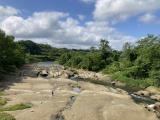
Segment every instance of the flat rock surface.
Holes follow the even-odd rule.
[[[102,86],[89,83],[88,84],[81,82],[80,84],[82,88],[86,88],[87,89],[82,91],[78,96],[76,100],[72,106],[71,109],[68,109],[63,112],[63,116],[64,115],[66,120],[157,120],[157,117],[152,113],[148,111],[141,105],[139,105],[135,103],[131,99],[129,95],[123,95],[117,91],[112,92],[112,89],[106,88]]]
[[[29,103],[32,107],[28,109],[13,111],[5,111],[11,114],[18,120],[60,120],[59,117],[64,117],[64,120],[158,120],[155,113],[147,111],[144,106],[136,104],[131,98],[125,91],[102,86],[93,84],[88,82],[78,82],[64,78],[54,78],[48,79],[39,77],[35,78],[31,77],[21,77],[19,81],[14,82],[15,77],[8,77],[6,82],[12,82],[12,84],[9,84],[7,88],[4,92],[5,93],[5,97],[9,99],[8,103],[4,106],[7,106],[22,103]],[[54,90],[54,96],[50,93]],[[75,91],[79,89],[79,92]]]

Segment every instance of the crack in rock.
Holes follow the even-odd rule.
[[[77,97],[75,96],[71,96],[70,99],[71,100],[67,103],[65,108],[59,112],[56,116],[56,120],[65,120],[64,116],[63,116],[62,112],[69,108],[71,108],[71,107],[75,101]]]

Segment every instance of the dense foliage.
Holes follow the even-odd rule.
[[[0,73],[10,72],[14,72],[16,69],[17,68],[21,66],[25,63],[24,58],[22,47],[15,42],[14,41],[14,37],[12,36],[6,35],[4,31],[2,30],[0,30]]]
[[[14,43],[14,36],[6,35],[4,31],[0,29],[0,73],[13,72],[18,68],[24,64],[29,63],[41,61],[53,61],[58,60],[59,63],[66,66],[94,71],[101,71],[104,73],[112,75],[113,79],[119,80],[128,84],[142,87],[152,85],[156,86],[160,86],[160,37],[158,36],[150,35],[138,41],[135,45],[131,45],[131,43],[125,43],[123,47],[122,51],[113,50],[109,45],[109,41],[102,39],[100,40],[99,49],[93,46],[88,50],[79,50],[73,49],[59,48],[51,47],[50,45],[42,44],[35,43],[29,40],[22,40]]]
[[[119,61],[114,61],[111,65],[107,66],[105,70],[102,70],[106,73],[114,74],[113,75],[114,78],[126,83],[142,87],[149,86],[149,85],[160,86],[160,37],[159,37],[152,35],[148,35],[148,36],[138,41],[137,42],[135,46],[130,44],[131,43],[126,43],[123,48],[122,53],[119,59]]]
[[[54,61],[60,56],[66,52],[71,51],[77,51],[75,50],[71,50],[64,48],[56,48],[51,46],[47,44],[39,44],[34,42],[30,40],[21,40],[17,42],[20,46],[22,46],[24,51],[25,57],[25,59],[26,63],[30,63],[44,61]]]
[[[109,65],[114,58],[112,53],[114,53],[116,52],[112,52],[111,47],[110,49],[109,42],[107,41],[102,39],[100,45],[99,49],[96,49],[93,45],[90,49],[90,51],[73,51],[67,52],[60,57],[58,61],[59,61],[60,64],[72,67],[84,69],[92,71],[99,71],[103,69],[107,65]]]
[[[19,45],[23,47],[23,49],[25,56],[25,61],[26,63],[30,63],[42,61],[50,61],[55,59],[51,57],[50,58],[49,54],[52,49],[53,48],[49,45],[39,44],[34,42],[30,40],[21,40],[17,42]]]
[[[63,54],[70,51],[84,51],[86,50],[81,50],[71,49],[71,50],[64,48],[56,48],[46,44],[39,44],[34,42],[30,40],[21,40],[17,42],[14,41],[14,37],[9,35],[6,35],[4,31],[2,30],[0,30],[0,73],[8,73],[13,72],[18,68],[25,64],[26,63],[30,63],[44,61],[54,61],[58,58]]]
[[[100,42],[99,49],[95,49],[94,45],[91,47],[90,52],[86,52],[85,54],[78,51],[76,52],[68,52],[62,55],[59,59],[59,63],[67,66],[84,69],[92,71],[103,71],[103,73],[110,74],[112,75],[113,79],[119,80],[128,84],[141,87],[145,87],[150,85],[159,86],[160,86],[160,37],[159,37],[152,35],[148,35],[147,37],[140,40],[134,45],[131,45],[131,44],[127,42],[124,46],[122,51],[112,50],[110,46],[109,47],[109,42],[105,40],[101,40]]]

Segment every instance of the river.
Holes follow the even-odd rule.
[[[136,103],[150,104],[154,104],[156,102],[148,98],[144,97],[138,96],[132,93],[139,91],[137,90],[141,90],[139,88],[128,86],[115,86],[110,83],[106,83],[99,81],[94,81],[86,80],[78,78],[77,79],[77,75],[76,75],[72,77],[70,77],[70,79],[78,82],[79,81],[93,82],[91,83],[102,85],[108,87],[108,86],[117,89],[115,88],[119,88],[125,90],[127,93],[128,91],[128,93]],[[51,68],[49,67],[63,68],[63,66],[56,64],[58,63],[47,61],[49,62],[42,62],[31,64],[34,65],[38,65],[36,64],[41,65],[42,65],[47,69]]]

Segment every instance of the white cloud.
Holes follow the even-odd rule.
[[[84,20],[85,18],[85,16],[83,15],[78,15],[78,16],[80,20]]]
[[[21,12],[19,10],[9,6],[3,7],[4,6],[0,6],[0,19],[3,19],[9,16],[18,14],[19,13]]]
[[[16,36],[17,37],[21,37],[23,36],[25,38],[29,37],[36,38],[34,37],[39,38],[47,37],[51,35],[52,35],[53,30],[56,30],[61,29],[59,25],[58,21],[60,18],[68,16],[68,14],[67,13],[55,12],[38,12],[40,13],[35,12],[32,16],[25,19],[21,17],[13,16],[11,16],[7,18],[3,21],[2,21],[0,25],[2,29],[6,31],[8,34],[12,34]]]
[[[85,28],[80,26],[78,21],[71,18],[70,18],[68,13],[54,12],[35,12],[34,14],[26,19],[16,16],[11,16],[7,18],[0,23],[0,28],[1,28],[8,34],[14,35],[15,36],[17,40],[24,39],[28,39],[35,40],[39,39],[40,42],[48,43],[52,43],[53,47],[56,44],[64,45],[66,46],[68,45],[69,47],[74,45],[76,46],[80,46],[86,48],[86,46],[93,45],[97,44],[100,38],[99,39],[98,35],[92,33],[88,33],[88,32]],[[63,20],[60,19],[63,18]]]
[[[112,33],[115,31],[116,31],[116,29],[111,27],[109,27],[107,22],[101,22],[89,21],[91,22],[86,22],[87,30],[92,33],[97,34],[104,36]]]
[[[150,23],[156,21],[156,16],[152,14],[146,13],[148,14],[145,14],[139,18],[139,22],[140,21],[144,23]]]
[[[124,21],[130,18],[131,17],[144,13],[151,12],[158,10],[160,10],[160,0],[97,0],[96,4],[95,5],[95,9],[93,13],[95,19],[98,20],[105,20],[109,21],[113,23],[116,23],[120,21]]]
[[[7,34],[14,35],[17,41],[18,40],[33,40],[34,42],[41,43],[49,44],[56,47],[62,47],[84,49],[90,48],[92,46],[98,46],[100,42],[100,39],[105,39],[109,41],[112,48],[117,49],[121,49],[122,46],[124,42],[128,41],[135,41],[136,39],[132,37],[123,35],[118,32],[115,28],[110,27],[108,23],[107,22],[93,21],[86,22],[85,26],[80,26],[79,21],[72,18],[70,16],[68,13],[57,12],[53,11],[54,12],[37,12],[33,13],[33,15],[25,19],[21,17],[15,16],[11,16],[3,20],[0,24],[0,28],[4,30]]]
[[[109,41],[110,45],[111,46],[115,49],[118,50],[122,49],[123,45],[127,42],[129,42],[133,44],[137,41],[137,39],[131,36],[125,35],[117,31],[115,32],[114,33],[107,36]]]

